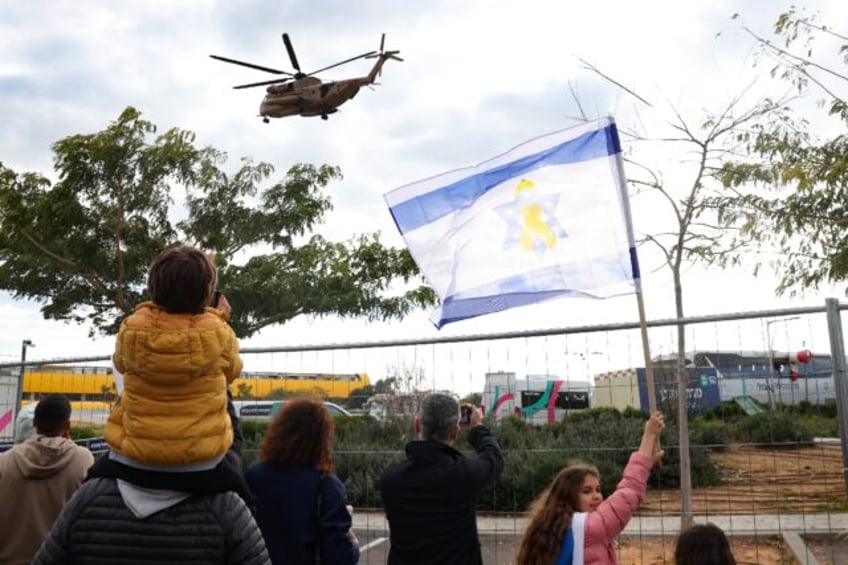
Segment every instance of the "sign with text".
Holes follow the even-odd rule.
[[[688,413],[693,415],[713,406],[720,404],[721,400],[717,371],[713,368],[686,368],[687,381],[686,396],[686,402]],[[664,411],[676,411],[678,404],[678,382],[675,371],[667,368],[655,369],[654,380],[656,397],[659,408]],[[649,411],[646,376],[644,368],[638,368],[637,373],[641,410]]]

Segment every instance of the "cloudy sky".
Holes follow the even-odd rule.
[[[0,3],[0,161],[17,171],[35,171],[53,177],[51,144],[64,136],[101,130],[131,104],[162,129],[177,126],[195,131],[199,142],[228,152],[234,166],[242,155],[274,164],[280,172],[296,161],[340,165],[345,179],[329,187],[336,208],[320,231],[336,240],[379,229],[387,244],[402,245],[381,195],[414,180],[483,161],[537,135],[575,124],[579,112],[573,91],[590,117],[614,114],[622,127],[660,138],[675,108],[695,122],[748,87],[755,98],[777,88],[752,69],[753,43],[730,18],[736,12],[754,29],[767,35],[773,19],[790,4],[771,0],[611,1],[586,2],[485,0],[412,2],[313,0],[152,1],[148,2],[38,1]],[[437,333],[422,311],[399,323],[370,325],[349,321],[300,319],[282,327],[268,328],[243,343],[244,347],[421,337],[634,321],[637,316],[632,296],[601,302],[570,299],[455,324]],[[329,119],[291,117],[264,124],[256,116],[263,89],[232,90],[232,85],[268,79],[270,75],[208,58],[214,54],[290,70],[280,33],[289,32],[302,68],[307,72],[378,47],[381,33],[386,33],[386,49],[400,49],[404,63],[388,62],[376,88],[363,90]],[[775,297],[771,276],[753,277],[748,270],[710,271],[691,266],[685,278],[686,310],[691,315],[820,304],[836,290],[826,289],[793,299]],[[38,345],[29,355],[40,358],[110,353],[112,339],[89,340],[86,328],[41,320],[37,304],[15,301],[5,294],[0,297],[0,361],[19,357],[21,339],[30,338]],[[641,254],[648,318],[673,316],[671,278],[649,250]],[[687,179],[687,153],[669,146],[639,156],[670,178]],[[668,221],[668,209],[633,200],[636,236]],[[848,5],[834,0],[806,3],[830,22],[847,22]],[[650,109],[580,65],[582,58],[654,103]],[[321,74],[325,80],[364,75],[372,62],[359,61]]]

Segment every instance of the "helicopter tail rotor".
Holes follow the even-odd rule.
[[[396,60],[401,62],[404,60],[396,55],[401,52],[399,50],[385,51],[384,47],[385,45],[385,38],[386,34],[382,33],[379,51],[373,52],[364,58],[372,58],[383,57],[387,59],[391,59]]]

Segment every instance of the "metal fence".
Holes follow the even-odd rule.
[[[848,552],[848,543],[840,535],[848,531],[848,508],[846,504],[845,357],[839,311],[848,307],[830,299],[825,306],[651,321],[647,325],[660,405],[674,420],[677,376],[672,368],[678,325],[684,325],[689,363],[687,397],[693,466],[709,464],[719,474],[710,481],[698,477],[690,497],[696,522],[712,521],[728,531],[741,562],[836,563]],[[267,379],[271,373],[298,375],[304,392],[315,392],[354,412],[386,416],[385,406],[365,403],[375,390],[345,384],[333,385],[327,375],[357,376],[362,387],[394,378],[390,398],[430,390],[447,391],[476,400],[494,421],[493,428],[503,436],[507,469],[504,479],[486,494],[479,522],[487,563],[510,563],[522,528],[526,502],[545,487],[553,471],[575,457],[599,463],[621,457],[637,447],[639,437],[623,429],[577,446],[567,442],[569,426],[577,430],[583,391],[591,408],[644,409],[646,392],[638,322],[434,339],[249,348],[241,350],[247,377]],[[385,562],[388,528],[381,514],[377,482],[382,466],[403,457],[403,442],[411,438],[407,410],[399,409],[397,420],[380,423],[387,429],[385,443],[355,443],[343,437],[353,426],[340,424],[335,464],[358,508],[354,522],[364,549],[363,563]],[[670,463],[668,473],[654,476],[647,498],[625,532],[619,548],[621,563],[667,563],[680,525],[681,493]],[[100,356],[25,361],[27,373],[43,372],[46,364],[66,370],[58,381],[75,399],[75,421],[96,427],[107,415],[101,403],[114,399],[115,391],[100,381],[109,359]],[[521,445],[520,438],[533,435],[516,424],[516,419],[535,427],[558,421],[560,443]],[[22,363],[0,363],[0,398],[8,406]],[[235,392],[243,404],[267,404],[268,399],[254,397],[249,378]],[[674,431],[663,436],[664,450],[673,457],[680,445]],[[246,464],[256,457],[257,441],[248,436]],[[98,392],[79,393],[85,382],[101,387]],[[38,394],[24,391],[24,406]],[[613,486],[618,477],[604,477]],[[813,352],[806,363],[802,352]]]

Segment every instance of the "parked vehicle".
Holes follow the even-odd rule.
[[[284,400],[234,400],[233,402],[240,419],[243,421],[269,421],[282,407],[286,401]],[[332,402],[324,401],[325,405],[334,417],[342,416],[347,417],[352,415],[346,409]]]

